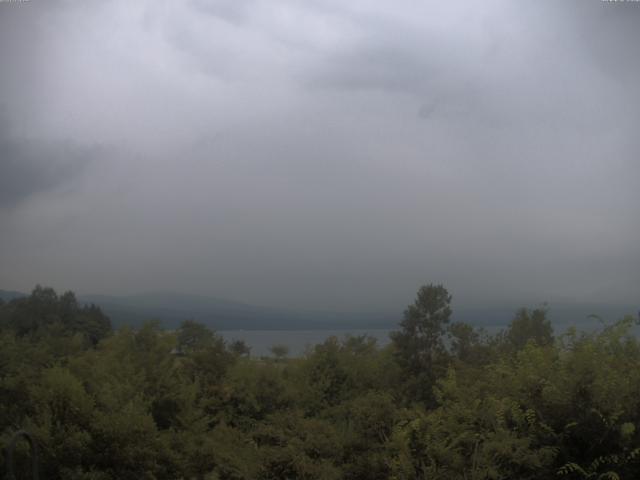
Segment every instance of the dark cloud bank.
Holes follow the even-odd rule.
[[[71,141],[59,141],[51,142],[11,137],[6,130],[0,129],[0,209],[18,208],[21,203],[33,196],[67,186],[73,182],[91,160],[97,156],[96,148],[79,147]]]

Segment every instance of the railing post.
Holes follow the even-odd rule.
[[[31,434],[24,430],[20,430],[14,434],[9,444],[7,451],[7,480],[15,480],[14,463],[14,451],[18,440],[22,437],[26,438],[30,445],[32,454],[31,458],[32,472],[32,480],[38,480],[38,452],[37,445]]]

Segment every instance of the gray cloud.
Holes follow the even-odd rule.
[[[249,14],[254,2],[246,0],[232,1],[234,0],[224,0],[212,2],[207,0],[192,0],[191,4],[196,11],[219,18],[223,20],[237,25],[241,25],[249,18]]]
[[[97,153],[96,149],[82,148],[70,141],[61,141],[53,142],[20,138],[10,136],[6,128],[0,128],[0,208],[14,207],[35,194],[46,192],[69,185],[79,176],[90,161],[95,158]]]
[[[634,302],[640,292],[640,194],[636,184],[640,174],[639,114],[638,5],[595,1],[517,3],[499,0],[473,3],[441,2],[353,2],[321,1],[140,3],[110,2],[0,4],[0,60],[11,67],[0,72],[0,94],[12,131],[2,135],[2,167],[12,174],[2,179],[3,221],[9,227],[2,238],[0,286],[25,289],[38,282],[89,292],[118,293],[146,290],[173,290],[275,305],[330,309],[380,309],[399,312],[422,282],[445,281],[461,305],[497,302],[520,303],[567,298],[579,301]],[[75,187],[59,194],[70,176]]]

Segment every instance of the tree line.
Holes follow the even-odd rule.
[[[640,473],[640,344],[633,333],[634,319],[629,316],[589,333],[571,329],[556,336],[545,308],[520,309],[506,329],[493,336],[469,324],[452,322],[451,294],[440,284],[420,287],[414,303],[408,306],[390,344],[381,348],[371,336],[331,337],[294,359],[277,347],[272,357],[253,358],[247,345],[240,341],[228,342],[202,324],[188,319],[175,331],[166,331],[152,321],[137,329],[124,327],[114,331],[99,307],[80,305],[71,291],[60,295],[50,288],[36,287],[30,296],[0,303],[0,446],[6,447],[16,430],[29,430],[39,447],[42,478],[71,480],[206,479],[327,479],[398,480],[447,479],[637,479]],[[28,444],[19,443],[15,456],[19,478],[28,478]],[[3,479],[8,466],[3,456],[0,471]]]

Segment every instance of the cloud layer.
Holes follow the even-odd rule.
[[[0,4],[0,100],[5,116],[0,125],[0,220],[6,227],[0,237],[0,286],[27,289],[37,281],[84,292],[120,293],[165,290],[205,294],[279,306],[399,311],[422,282],[445,282],[461,305],[554,301],[636,302],[640,291],[640,138],[637,133],[640,118],[638,4],[577,1],[396,2],[280,1],[102,2],[32,2]]]

